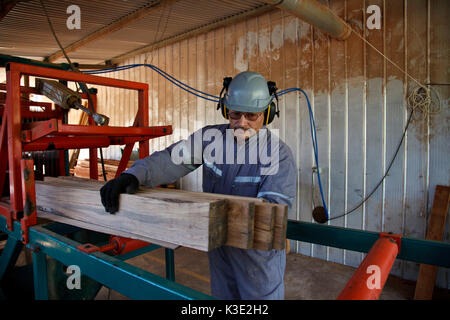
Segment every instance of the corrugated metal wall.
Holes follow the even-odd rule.
[[[252,70],[262,73],[267,79],[276,81],[280,89],[295,87],[304,88],[311,99],[316,121],[320,168],[325,195],[331,216],[336,216],[352,208],[370,192],[383,175],[400,140],[408,115],[408,107],[405,97],[416,84],[353,34],[346,42],[330,39],[309,25],[279,10],[275,10],[267,14],[195,37],[128,60],[124,64],[151,63],[191,86],[215,95],[219,94],[224,76],[232,76],[241,71]],[[381,186],[363,206],[344,218],[331,221],[331,225],[374,231],[389,231],[411,237],[424,238],[436,184],[450,185],[449,179],[448,86],[436,85],[442,101],[442,111],[423,120],[412,120],[404,142],[389,174]],[[336,0],[328,3],[331,9],[350,24],[378,49],[422,83],[449,83],[448,58],[449,3],[445,0],[403,0],[388,1]],[[151,152],[160,150],[207,124],[224,123],[214,104],[185,93],[148,68],[142,67],[110,74],[111,77],[145,82],[150,85],[150,125],[173,125],[174,135],[150,141]],[[321,201],[315,172],[307,106],[303,97],[296,94],[289,94],[281,98],[281,118],[276,120],[271,127],[279,129],[281,137],[292,149],[298,168],[298,194],[290,218],[305,221],[312,221],[311,209]],[[124,90],[106,89],[99,93],[99,111],[111,116],[111,125],[131,125],[136,109],[136,94]],[[290,246],[295,252],[352,266],[358,266],[364,254],[339,249],[297,242]],[[365,8],[372,4],[379,5],[382,11],[382,30],[368,30],[365,26],[366,17]],[[419,264],[396,261],[392,273],[408,279],[417,279]],[[201,171],[197,171],[182,179],[182,188],[201,191]],[[450,287],[449,269],[439,269],[437,284],[442,287]],[[120,158],[119,148],[110,148],[106,153],[105,158]],[[449,241],[449,223],[446,224],[445,241]]]

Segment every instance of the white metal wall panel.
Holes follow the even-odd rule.
[[[370,192],[385,172],[399,141],[408,116],[408,110],[405,97],[416,84],[354,35],[344,42],[330,39],[308,24],[278,10],[267,14],[197,36],[128,60],[124,64],[151,63],[191,86],[215,95],[219,94],[224,76],[232,76],[243,70],[259,71],[268,79],[276,81],[280,89],[302,87],[310,97],[316,121],[320,168],[325,197],[332,217],[353,208]],[[424,238],[436,184],[449,185],[449,132],[448,86],[434,86],[441,96],[442,112],[411,123],[405,140],[389,174],[381,186],[363,206],[344,218],[331,221],[331,225],[374,231],[390,231],[413,237]],[[423,83],[448,83],[448,43],[447,39],[449,3],[444,0],[389,1],[337,0],[327,4],[379,50]],[[171,136],[155,139],[150,142],[151,152],[160,150],[207,124],[224,123],[214,103],[204,101],[175,87],[149,68],[140,67],[126,71],[115,72],[112,77],[149,83],[150,125],[173,125],[175,133]],[[298,168],[298,186],[297,199],[289,218],[312,222],[312,209],[321,203],[313,156],[307,107],[304,96],[293,93],[280,98],[281,116],[270,127],[280,130],[280,136],[292,149]],[[136,96],[119,89],[106,89],[99,92],[99,111],[110,115],[113,125],[131,125],[136,108]],[[292,241],[291,249],[297,252],[356,267],[363,260],[364,254]],[[366,17],[365,8],[373,3],[382,9],[382,30],[368,30],[365,26]],[[419,264],[397,261],[392,274],[416,280]],[[182,179],[181,186],[186,189],[201,190],[201,171],[197,171]],[[449,270],[440,268],[438,274],[438,286],[449,287]],[[119,148],[108,148],[105,158],[120,158]],[[450,241],[448,222],[444,241]]]

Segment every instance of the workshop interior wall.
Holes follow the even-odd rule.
[[[138,63],[153,64],[190,86],[217,96],[221,90],[223,77],[247,70],[257,71],[277,83],[279,89],[298,87],[305,90],[311,101],[316,123],[320,169],[325,198],[332,217],[348,211],[366,197],[383,176],[401,138],[410,111],[405,97],[418,85],[353,34],[347,41],[332,40],[308,24],[278,9],[264,15],[208,32],[124,61],[123,65]],[[373,231],[383,231],[397,233],[410,237],[424,238],[436,184],[449,185],[449,180],[448,86],[434,85],[442,104],[441,113],[413,120],[390,172],[378,190],[362,206],[346,217],[330,221],[330,225]],[[345,20],[379,50],[422,83],[449,83],[448,58],[449,2],[445,0],[389,1],[338,0],[328,2],[331,9]],[[176,87],[149,68],[141,67],[112,73],[107,76],[149,83],[150,125],[173,125],[174,134],[150,141],[150,152],[161,150],[207,124],[225,123],[214,103],[188,94]],[[302,94],[292,93],[280,98],[281,117],[269,127],[279,130],[280,137],[290,146],[298,167],[298,181],[297,198],[288,218],[311,222],[313,208],[321,202],[314,161],[307,104]],[[137,94],[124,89],[99,89],[99,112],[111,116],[111,125],[131,125],[136,111]],[[291,251],[356,267],[362,260],[365,254],[291,240]],[[397,260],[393,268],[393,274],[409,279],[417,279],[419,264]],[[380,6],[382,13],[381,30],[366,28],[367,13],[363,9],[371,4]],[[180,180],[182,189],[201,190],[201,170],[197,170]],[[449,288],[449,269],[439,268],[436,285]],[[105,158],[120,159],[120,148],[105,149]],[[443,240],[449,242],[449,218]]]

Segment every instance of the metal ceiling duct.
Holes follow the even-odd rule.
[[[340,18],[328,8],[315,0],[263,0],[269,4],[274,5],[294,15],[316,27],[322,31],[339,40],[345,40],[351,35],[351,28]]]

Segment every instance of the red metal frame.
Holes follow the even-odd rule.
[[[135,239],[132,239],[119,236],[110,236],[109,243],[106,245],[99,247],[89,243],[84,244],[77,247],[80,251],[88,253],[99,252],[104,252],[111,251],[115,255],[123,254],[139,249],[148,245],[150,245],[150,243]]]
[[[125,148],[116,175],[120,174],[125,169],[130,157],[134,143],[139,142],[139,158],[149,156],[149,139],[171,134],[173,130],[171,126],[148,127],[149,118],[148,111],[148,85],[143,83],[128,81],[22,64],[16,63],[9,63],[6,67],[7,81],[6,85],[0,83],[0,90],[7,90],[6,101],[3,108],[0,100],[0,115],[2,119],[0,130],[0,196],[3,192],[3,182],[9,169],[10,203],[0,201],[0,215],[7,217],[8,229],[11,229],[13,220],[20,220],[22,225],[23,241],[27,243],[27,233],[28,227],[36,224],[36,209],[34,176],[32,159],[23,159],[22,152],[27,151],[50,150],[55,149],[60,150],[61,175],[64,175],[64,150],[69,149],[90,148],[90,177],[98,180],[97,148],[125,144]],[[89,116],[89,125],[85,126],[64,124],[62,120],[64,112],[58,108],[52,111],[49,104],[29,102],[21,99],[21,93],[27,93],[40,94],[35,88],[20,86],[20,78],[25,75],[40,77],[134,90],[138,90],[138,110],[132,127],[100,127],[95,125],[93,119]],[[52,118],[46,121],[38,121],[25,128],[22,124],[22,119],[27,117],[40,118]],[[43,107],[43,112],[34,112],[29,109],[29,105],[38,105]],[[96,95],[91,93],[94,111],[97,104]],[[82,98],[87,99],[86,94],[82,94]]]

